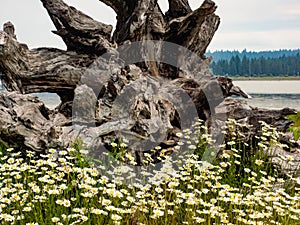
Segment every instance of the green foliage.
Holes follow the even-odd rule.
[[[288,119],[293,120],[294,123],[292,127],[289,128],[289,131],[294,133],[294,139],[297,140],[300,138],[300,112],[296,113],[298,114],[292,115],[287,116]]]
[[[297,140],[300,138],[300,127],[293,127],[289,129],[292,130],[290,131],[294,133],[294,139]]]
[[[0,141],[0,152],[4,152],[6,148],[7,149],[8,148],[4,142]]]
[[[119,160],[124,160],[124,157],[127,152],[127,144],[124,142],[127,142],[127,140],[123,141],[117,140],[111,140],[111,147],[112,147],[110,152],[108,153],[110,157]]]
[[[245,55],[243,55],[241,59],[239,55],[234,55],[229,59],[221,59],[215,62],[215,60],[211,65],[211,69],[215,75],[240,76],[285,76],[283,75],[290,76],[300,76],[300,53],[296,53],[298,54],[288,56],[284,55],[277,58],[266,58],[262,56],[258,58],[250,58]]]
[[[76,166],[79,166],[80,168],[87,167],[91,166],[91,162],[86,154],[88,151],[83,141],[80,137],[77,137],[69,150],[69,152],[74,159],[73,159],[72,163]]]
[[[243,51],[239,51],[235,50],[231,51],[227,50],[218,50],[213,52],[209,52],[209,51],[205,54],[208,56],[212,56],[214,62],[218,62],[218,61],[223,59],[228,61],[234,56],[239,56],[240,60],[244,57],[248,57],[246,58],[251,59],[263,57],[267,59],[268,58],[278,58],[284,56],[294,56],[298,53],[300,53],[300,49],[291,50],[281,49],[283,50],[267,51],[261,51],[257,52],[253,51],[247,51],[245,48]]]
[[[80,137],[77,137],[71,147],[79,151],[83,149],[85,149],[85,147],[83,141]]]
[[[296,113],[298,114],[292,115],[287,116],[287,118],[294,121],[294,127],[300,127],[300,112]]]

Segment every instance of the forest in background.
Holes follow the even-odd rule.
[[[300,49],[295,50],[288,50],[266,51],[256,52],[244,50],[242,52],[236,51],[221,51],[209,52],[205,55],[213,57],[213,61],[211,64],[211,68],[212,72],[216,75],[229,76],[300,76]]]

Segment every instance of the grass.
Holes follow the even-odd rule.
[[[220,147],[222,150],[212,165],[201,161],[202,156],[214,141],[201,122],[197,122],[192,130],[185,130],[177,135],[180,141],[173,151],[181,151],[185,148],[194,149],[195,153],[187,154],[182,166],[176,167],[181,159],[172,159],[171,156],[160,154],[165,165],[172,165],[144,176],[152,177],[159,176],[160,179],[150,181],[146,184],[139,183],[123,184],[122,179],[126,175],[118,173],[114,179],[110,180],[100,170],[89,163],[84,155],[85,149],[70,148],[66,150],[49,149],[47,154],[37,157],[34,152],[27,151],[25,159],[17,149],[9,148],[3,148],[1,152],[0,165],[0,224],[37,225],[47,225],[52,224],[65,225],[69,224],[104,225],[122,224],[128,225],[215,224],[229,224],[233,225],[246,224],[276,224],[293,225],[300,224],[300,193],[297,185],[290,185],[293,179],[288,180],[280,177],[277,170],[273,167],[265,153],[275,146],[281,146],[278,140],[280,134],[273,128],[262,122],[261,132],[250,142],[245,144],[243,135],[244,126],[231,119],[224,128],[230,138]],[[123,153],[127,145],[125,139],[123,144],[112,142],[113,155],[119,154],[117,148],[121,147],[120,161],[134,161],[129,152]],[[75,146],[82,147],[79,141]]]
[[[298,114],[292,115],[287,116],[287,118],[294,121],[294,123],[292,127],[288,129],[290,130],[289,131],[293,132],[294,134],[294,139],[297,140],[300,138],[300,112],[296,113]]]

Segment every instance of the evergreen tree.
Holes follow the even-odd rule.
[[[221,59],[217,62],[213,61],[211,65],[211,68],[214,74],[218,75],[239,76],[286,76],[284,75],[293,76],[300,76],[300,52],[295,55],[288,55],[283,54],[277,58],[268,58],[261,56],[258,58],[252,58],[245,56],[244,54],[241,61],[239,54],[233,55],[229,60]],[[245,53],[245,49],[244,51],[241,53]]]

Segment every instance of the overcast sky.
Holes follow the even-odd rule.
[[[217,13],[221,18],[221,25],[209,47],[210,50],[219,50],[224,49],[235,50],[242,50],[244,49],[257,51],[264,50],[293,49],[300,49],[300,0],[215,0],[218,6]],[[27,44],[32,48],[37,47],[44,47],[48,46],[62,48],[66,48],[59,37],[50,32],[55,29],[46,11],[39,0],[1,0],[0,15],[0,23],[2,28],[3,22],[12,21],[16,28],[16,33],[19,40]],[[72,5],[86,13],[99,21],[110,24],[116,24],[114,12],[108,7],[97,0],[65,0],[68,4]],[[195,8],[200,6],[203,0],[190,0],[191,6]],[[158,0],[163,11],[167,11],[167,0]]]

